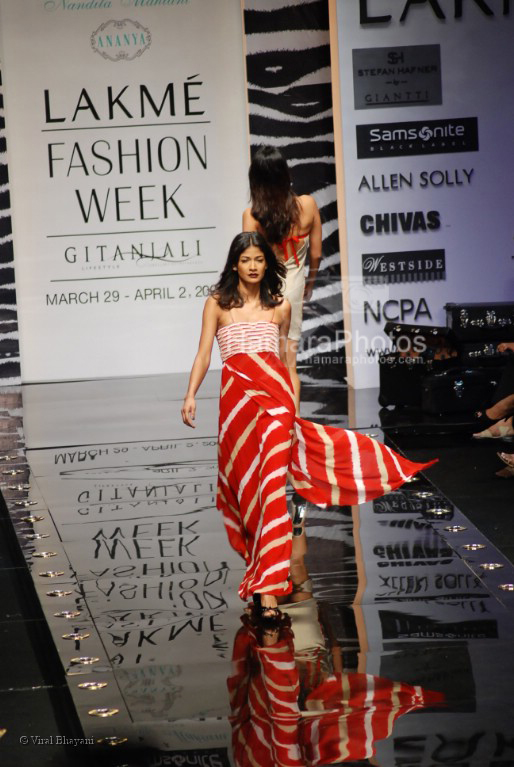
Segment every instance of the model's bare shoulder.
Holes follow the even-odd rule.
[[[300,226],[301,230],[308,230],[319,216],[319,211],[315,199],[310,195],[300,195],[298,199],[300,207]]]
[[[317,205],[315,200],[312,195],[302,195],[298,197],[301,208],[306,214],[313,214],[317,209]]]
[[[243,227],[243,231],[258,231],[259,227],[258,221],[253,217],[250,206],[244,210],[243,215],[242,221]]]
[[[221,310],[215,293],[208,296],[205,302],[204,309],[204,315],[213,317],[211,316],[219,317]]]

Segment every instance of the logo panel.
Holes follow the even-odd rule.
[[[94,51],[98,53],[104,58],[111,61],[132,60],[142,55],[151,46],[151,32],[136,21],[129,19],[122,20],[110,20],[102,24],[91,36],[91,45]]]
[[[358,159],[453,153],[478,151],[478,120],[474,117],[460,118],[360,125],[356,125]]]
[[[445,253],[444,249],[414,251],[362,254],[362,265],[363,283],[368,284],[386,284],[442,280],[446,279]]]
[[[401,107],[442,104],[440,45],[419,45],[417,46],[406,46],[358,49],[352,51],[353,63],[354,105],[356,110],[385,107]]]

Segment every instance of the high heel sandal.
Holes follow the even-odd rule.
[[[514,470],[514,454],[510,454],[502,452],[498,452],[497,454],[501,461],[506,464],[506,466],[510,469]]]
[[[302,497],[295,493],[289,503],[292,520],[293,529],[292,532],[294,538],[300,536],[306,531],[304,526],[307,507],[307,502]]]
[[[282,614],[281,610],[277,607],[266,606],[262,604],[261,596],[260,592],[252,594],[252,598],[255,616],[258,620],[270,622],[272,623],[280,621]]]
[[[471,435],[475,439],[506,439],[514,436],[514,430],[512,427],[511,418],[510,416],[506,418],[497,420],[493,420],[485,416],[489,422],[489,426],[482,431]]]
[[[303,582],[299,584],[293,584],[292,592],[293,594],[302,593],[309,593],[312,597],[313,589],[313,585],[312,580],[309,578]]]

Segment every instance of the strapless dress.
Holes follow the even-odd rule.
[[[279,355],[279,327],[277,323],[269,321],[258,321],[254,322],[234,322],[220,327],[216,334],[222,360],[224,362],[235,354],[246,353],[270,352]]]

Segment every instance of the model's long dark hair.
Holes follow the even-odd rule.
[[[237,265],[242,254],[247,248],[254,246],[260,249],[265,257],[267,268],[263,279],[260,284],[260,295],[261,305],[265,308],[271,308],[282,303],[282,281],[285,276],[286,269],[283,263],[278,259],[270,246],[262,235],[257,232],[244,232],[237,235],[231,243],[226,263],[217,284],[212,288],[211,293],[222,309],[241,308],[245,303],[239,292],[239,274],[234,269]]]
[[[293,191],[290,173],[286,160],[278,149],[268,145],[263,145],[257,150],[252,159],[249,171],[249,177],[251,200],[251,212],[253,216],[259,223],[268,241],[273,245],[281,243],[287,236],[294,225],[298,223],[300,214],[298,199]]]

